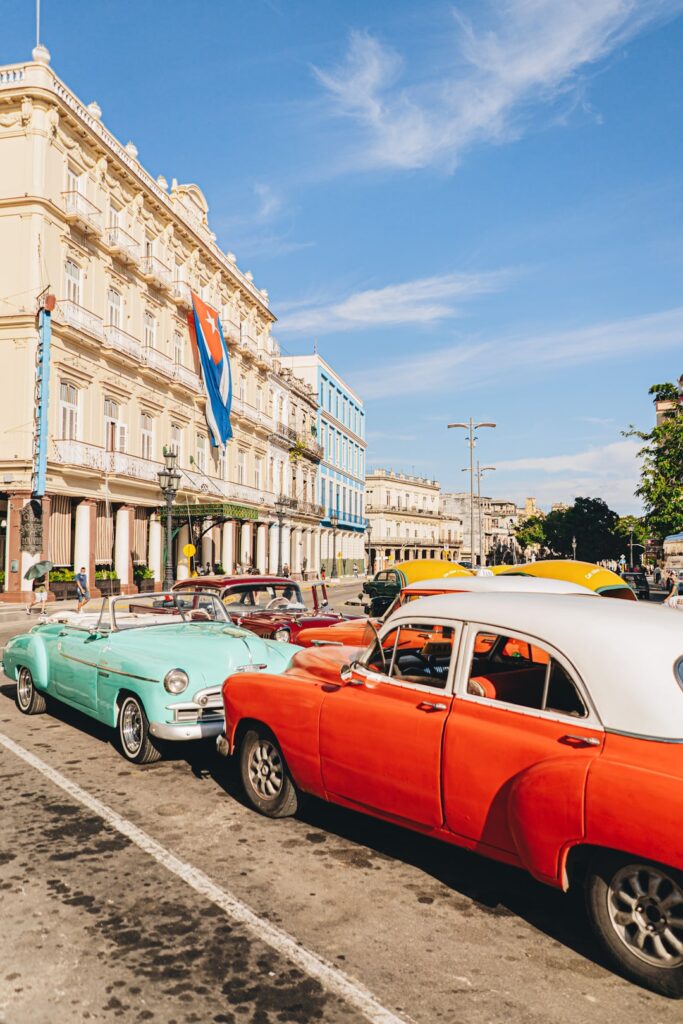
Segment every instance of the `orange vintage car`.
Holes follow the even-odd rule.
[[[529,871],[539,881],[561,889],[582,888],[594,932],[614,967],[637,982],[671,997],[683,997],[683,633],[675,610],[558,595],[461,593],[417,600],[393,613],[370,646],[351,662],[349,649],[333,646],[301,651],[281,676],[255,670],[230,676],[223,685],[226,732],[219,740],[219,751],[237,756],[245,795],[254,809],[274,818],[295,813],[301,794],[309,794],[403,826]]]
[[[343,646],[362,646],[370,641],[374,631],[398,609],[407,603],[421,597],[457,592],[516,593],[576,594],[584,596],[595,596],[594,592],[579,584],[562,580],[538,578],[530,575],[519,576],[511,574],[499,577],[484,576],[480,577],[471,574],[464,576],[420,580],[404,586],[394,601],[381,618],[359,617],[345,620],[326,626],[310,626],[299,631],[294,642],[303,647],[330,645]]]

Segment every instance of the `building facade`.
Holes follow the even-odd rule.
[[[321,542],[321,565],[328,575],[349,575],[355,564],[360,572],[364,571],[366,555],[364,533],[368,524],[365,515],[365,412],[362,400],[319,354],[281,357],[282,368],[300,376],[317,397],[318,407],[315,435],[321,449],[321,460],[319,468],[317,500],[323,511]]]
[[[366,475],[366,510],[369,522],[370,561],[374,572],[397,562],[412,559],[445,557],[455,561],[459,561],[462,544],[462,523],[459,517],[446,513],[441,498],[440,485],[438,481],[387,469],[376,469]]]
[[[444,512],[462,522],[462,559],[474,566],[480,564],[487,565],[521,561],[522,554],[513,532],[520,519],[519,510],[514,502],[508,500],[474,495],[473,502],[474,513],[473,517],[474,533],[472,538],[472,518],[470,508],[470,496],[469,492],[443,493],[442,502]]]
[[[321,512],[317,503],[320,448],[310,428],[318,419],[318,391],[281,366],[267,294],[238,268],[234,254],[220,250],[208,221],[208,206],[199,186],[152,177],[141,165],[134,144],[121,145],[103,125],[98,104],[84,105],[52,71],[46,49],[37,46],[31,62],[0,68],[0,371],[5,384],[0,419],[0,545],[4,555],[3,600],[26,600],[31,586],[24,573],[36,561],[49,558],[64,576],[85,565],[95,594],[102,579],[113,576],[122,593],[135,592],[144,577],[162,580],[164,512],[157,478],[165,448],[176,450],[182,479],[175,507],[174,559],[179,577],[193,570],[182,550],[191,541],[197,549],[196,560],[231,571],[237,565],[275,572],[280,542],[292,571],[319,568]],[[192,290],[219,312],[230,357],[233,391],[232,438],[224,449],[212,447],[206,421],[204,389],[188,329]],[[51,344],[36,322],[36,297],[50,293],[58,300],[49,320]],[[35,491],[37,436],[48,446],[45,494]],[[279,527],[274,504],[280,495],[288,500],[286,521]],[[36,367],[48,375],[37,394]]]

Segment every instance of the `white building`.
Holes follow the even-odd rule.
[[[440,485],[438,481],[387,469],[376,469],[366,475],[366,510],[370,525],[371,562],[374,572],[400,561],[423,558],[448,558],[457,562],[460,557],[462,541],[462,524],[459,517],[446,512],[441,500]]]

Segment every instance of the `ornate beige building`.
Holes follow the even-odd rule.
[[[51,69],[47,50],[37,46],[31,63],[0,67],[0,442],[0,541],[5,600],[27,599],[31,584],[23,578],[31,563],[46,557],[62,568],[87,567],[91,584],[98,573],[115,572],[123,592],[132,592],[147,566],[158,584],[163,575],[162,502],[157,479],[164,447],[176,448],[182,479],[177,501],[176,561],[179,576],[189,571],[181,549],[191,538],[198,546],[197,558],[230,571],[237,564],[276,571],[279,531],[273,509],[277,495],[288,496],[287,513],[282,529],[283,559],[293,572],[318,569],[320,552],[316,475],[321,452],[312,430],[318,407],[316,391],[281,368],[267,293],[238,268],[234,255],[221,251],[209,226],[207,201],[198,187],[154,178],[140,164],[134,143],[123,145],[104,127],[97,102],[85,107]],[[223,452],[211,446],[205,416],[205,397],[188,331],[191,289],[219,311],[232,367],[234,436]],[[32,499],[38,407],[35,378],[38,346],[37,296],[54,293],[47,429],[47,483],[45,497]]]
[[[376,469],[366,475],[366,514],[370,523],[370,562],[376,571],[403,560],[447,557],[455,561],[459,560],[462,543],[462,522],[456,517],[442,512],[440,485],[438,481],[385,469]]]

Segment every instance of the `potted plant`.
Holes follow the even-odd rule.
[[[152,570],[145,564],[136,564],[134,567],[134,580],[139,593],[154,592],[154,575]]]
[[[96,570],[95,576],[96,584],[102,595],[107,596],[120,594],[120,583],[116,571],[110,566],[102,566]]]
[[[78,595],[77,587],[74,581],[74,571],[68,568],[54,568],[49,575],[49,589],[54,595],[56,600],[63,600],[76,598]]]

